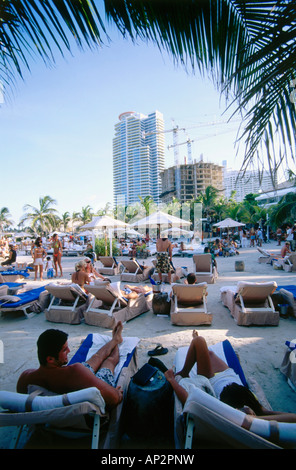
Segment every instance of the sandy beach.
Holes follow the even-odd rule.
[[[240,256],[217,259],[219,277],[215,284],[208,285],[208,297],[207,301],[208,311],[213,314],[212,326],[201,326],[196,328],[206,339],[210,345],[228,338],[238,354],[245,374],[257,380],[273,409],[290,412],[296,412],[296,395],[279,369],[285,352],[285,341],[296,338],[296,321],[295,317],[281,318],[278,326],[251,326],[247,327],[237,326],[226,307],[222,305],[220,298],[220,287],[235,285],[239,280],[260,281],[275,280],[279,286],[294,284],[296,273],[274,270],[270,264],[258,264],[259,251],[255,248],[240,249]],[[0,318],[0,338],[4,345],[4,362],[0,364],[0,372],[1,390],[15,391],[17,379],[24,369],[39,367],[36,352],[36,342],[40,333],[49,328],[57,328],[66,331],[69,335],[70,358],[88,333],[112,334],[110,330],[90,326],[83,323],[79,325],[57,324],[47,322],[43,312],[30,319],[26,319],[24,315],[8,314]],[[124,336],[137,336],[141,340],[138,349],[138,357],[139,367],[149,360],[147,352],[160,343],[168,349],[168,353],[160,357],[167,367],[172,367],[177,348],[188,345],[191,339],[193,327],[181,327],[172,325],[168,317],[159,317],[148,311],[124,325]],[[73,257],[62,257],[64,279],[69,280],[75,264],[81,258]],[[173,261],[176,266],[186,266],[191,273],[193,265],[192,258],[173,257]],[[5,449],[9,441],[9,431],[0,427],[0,448]],[[31,274],[26,287],[35,287],[50,282],[46,279],[42,282],[33,280],[33,274]],[[274,241],[263,246],[274,254],[279,254],[280,248]],[[235,264],[236,260],[243,260],[245,265],[244,272],[235,272]],[[20,256],[18,260],[30,262],[30,256]],[[147,266],[151,263],[151,258],[144,261]]]

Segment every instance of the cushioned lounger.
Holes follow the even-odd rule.
[[[212,255],[209,253],[205,253],[207,254],[193,255],[193,267],[197,282],[206,282],[209,284],[215,283],[218,276],[216,267],[213,266],[212,261]]]
[[[206,301],[207,291],[207,284],[205,281],[204,283],[192,285],[173,284],[172,289],[171,311],[170,313],[171,323],[173,324],[186,326],[187,325],[197,326],[198,325],[210,325],[212,322],[212,314],[207,311],[207,305]]]
[[[102,447],[108,449],[118,448],[120,436],[120,418],[130,378],[138,370],[137,357],[137,346],[140,338],[132,337],[124,337],[122,342],[119,346],[119,352],[120,358],[119,363],[115,370],[116,385],[122,387],[124,394],[124,401],[106,415],[104,402],[99,391],[93,387],[76,392],[68,393],[66,397],[57,395],[36,387],[31,387],[34,391],[29,398],[25,395],[11,392],[0,392],[0,406],[7,411],[0,412],[0,426],[19,426],[18,432],[12,442],[11,447],[17,447],[23,427],[27,425],[46,424],[46,429],[66,436],[82,437],[85,432],[92,434],[92,448]],[[84,362],[110,339],[108,335],[89,334],[72,358],[69,363]],[[106,433],[100,432],[100,424],[102,417],[107,426]],[[94,416],[93,426],[89,427],[89,419],[86,423],[85,416]],[[48,396],[42,397],[35,396],[40,392]],[[24,411],[30,407],[31,411]]]
[[[242,326],[257,325],[270,325],[277,326],[279,322],[279,313],[275,309],[271,296],[276,289],[277,285],[275,282],[268,282],[256,283],[245,281],[241,281],[236,286],[224,287],[220,289],[222,303],[229,309],[231,314],[238,325]]]
[[[8,282],[15,281],[19,279],[27,278],[31,275],[30,274],[27,269],[21,270],[17,270],[14,269],[10,270],[0,271],[0,273],[3,279],[3,282]]]
[[[291,312],[296,318],[296,285],[288,285],[286,286],[278,286],[276,290],[276,292],[280,294],[280,298],[282,299],[282,303],[287,304],[288,306],[288,314],[289,312],[289,308]]]
[[[118,321],[126,322],[134,318],[148,310],[147,305],[146,298],[143,294],[139,294],[137,298],[127,300],[120,296],[116,292],[110,285],[96,286],[90,286],[87,287],[89,293],[93,295],[93,296],[84,314],[85,322],[90,325],[99,326],[105,328],[113,328]]]
[[[177,448],[243,448],[260,449],[290,447],[296,447],[296,424],[290,424],[272,422],[252,417],[223,403],[213,396],[201,389],[194,386],[190,386],[188,398],[183,409],[180,401],[175,396],[175,440]],[[239,361],[229,341],[226,340],[209,347],[240,376],[242,383],[250,389],[267,409],[271,409],[261,388],[254,379],[246,378]],[[183,367],[188,347],[178,349],[175,360],[175,367],[178,371]],[[190,373],[190,377],[197,377],[196,364]],[[271,441],[278,439],[276,443]]]
[[[51,283],[46,286],[46,290],[51,294],[52,298],[49,306],[45,311],[45,318],[49,321],[59,323],[79,324],[83,317],[84,306],[86,310],[86,304],[88,297],[86,293],[81,289],[79,285],[71,283],[69,284],[65,284]]]
[[[36,314],[33,312],[28,312],[28,310],[36,301],[40,301],[45,295],[46,291],[44,286],[38,288],[27,291],[21,293],[16,296],[8,296],[7,300],[0,300],[0,311],[2,314],[7,312],[22,311],[28,319]],[[44,302],[44,299],[41,301]]]
[[[101,262],[102,266],[99,266],[98,271],[100,274],[105,275],[115,275],[119,274],[119,272],[120,266],[115,257],[109,256],[101,256],[97,259]]]
[[[137,260],[122,260],[121,263],[124,268],[120,275],[120,280],[126,282],[143,282],[149,279],[149,275],[151,268],[151,266],[147,266],[143,267],[140,266]]]

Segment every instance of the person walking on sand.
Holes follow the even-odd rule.
[[[34,280],[36,281],[37,279],[38,273],[38,269],[39,271],[40,280],[43,281],[43,272],[44,260],[47,254],[45,250],[42,246],[42,242],[41,237],[38,237],[35,242],[35,246],[32,250],[33,263],[35,272],[35,276]]]
[[[165,273],[168,275],[168,282],[171,283],[171,272],[172,250],[172,245],[170,241],[169,241],[167,237],[162,237],[157,240],[156,247],[156,251],[157,251],[156,255],[157,261],[155,270],[159,275],[159,279],[162,283],[162,274]]]
[[[64,276],[63,275],[62,267],[61,263],[62,253],[62,244],[60,240],[59,239],[57,234],[54,234],[52,237],[53,258],[55,272],[56,278],[58,275],[58,266],[60,270],[60,277]]]

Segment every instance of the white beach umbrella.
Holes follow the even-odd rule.
[[[183,235],[186,236],[192,236],[194,232],[186,230],[176,227],[172,227],[168,229],[162,231],[163,234],[167,235],[171,235],[177,237],[179,237]]]
[[[141,227],[158,228],[159,232],[161,227],[165,228],[172,227],[177,227],[190,226],[191,222],[163,212],[161,211],[157,211],[131,224],[134,227]]]
[[[236,227],[245,226],[245,224],[243,223],[241,223],[230,218],[227,218],[217,223],[213,224],[213,226],[215,226],[219,228],[232,228]]]
[[[101,229],[105,232],[105,253],[107,256],[107,231],[109,228],[110,251],[110,255],[112,255],[112,237],[111,233],[112,229],[119,228],[129,227],[129,225],[122,221],[118,220],[106,215],[102,216],[93,217],[92,221],[82,226],[81,229],[89,229],[93,231],[93,247],[94,245],[94,231]]]

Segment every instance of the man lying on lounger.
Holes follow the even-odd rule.
[[[93,386],[99,389],[105,401],[107,409],[118,405],[123,400],[123,392],[121,387],[116,387],[113,374],[116,366],[119,361],[119,350],[118,346],[122,341],[122,335],[123,325],[119,321],[114,328],[112,334],[112,339],[100,349],[90,358],[85,363],[77,363],[67,366],[69,349],[67,339],[69,335],[59,330],[49,329],[42,333],[38,339],[37,344],[37,350],[40,367],[37,369],[30,369],[23,372],[20,377],[17,384],[17,392],[22,393],[27,393],[27,388],[29,384],[38,385],[59,394],[75,391]]]
[[[166,370],[165,375],[170,383],[181,403],[185,405],[188,395],[188,388],[185,380],[179,383],[177,379],[178,374],[182,378],[188,378],[192,368],[196,363],[198,374],[208,378],[217,398],[235,408],[240,409],[246,413],[251,414],[263,419],[294,423],[296,422],[296,414],[271,411],[264,408],[258,401],[251,391],[244,387],[238,375],[221,359],[212,351],[208,349],[207,344],[204,338],[199,336],[194,329],[192,340],[188,350],[184,365],[182,370],[174,374],[172,369]]]

